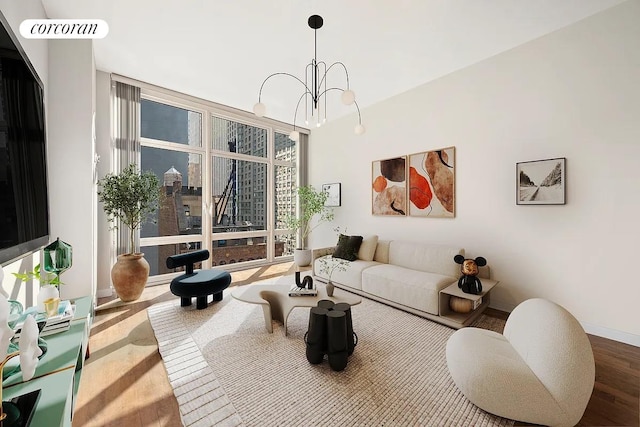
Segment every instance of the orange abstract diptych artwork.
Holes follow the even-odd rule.
[[[409,190],[410,204],[408,214],[412,216],[433,217],[454,217],[455,213],[455,146],[443,149],[413,154],[409,156]]]
[[[410,193],[410,199],[411,203],[420,209],[425,209],[431,204],[432,194],[430,187],[426,178],[418,173],[414,167],[410,167],[409,183]]]
[[[372,162],[372,213],[375,215],[398,215],[402,216],[406,215],[407,204],[406,197],[407,188],[406,183],[406,156],[377,161]]]

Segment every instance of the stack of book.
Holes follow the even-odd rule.
[[[42,337],[65,331],[69,329],[75,310],[75,305],[71,304],[69,300],[62,300],[60,303],[57,315],[47,317],[45,325],[38,336]],[[29,307],[23,314],[21,321],[18,322],[14,328],[15,331],[13,339],[19,338],[24,320],[29,313],[36,318],[37,311],[35,307]]]
[[[290,289],[289,294],[289,296],[293,297],[296,296],[317,296],[317,290],[315,287],[311,289],[308,289],[303,287],[299,287],[295,285]]]

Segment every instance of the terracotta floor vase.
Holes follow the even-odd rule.
[[[125,302],[134,301],[140,297],[145,287],[149,274],[149,264],[145,259],[143,253],[136,253],[132,254],[127,254],[119,255],[116,262],[111,271],[111,276],[113,285],[120,299]]]

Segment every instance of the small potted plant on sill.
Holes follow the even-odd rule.
[[[294,260],[295,264],[301,267],[311,264],[311,250],[306,247],[307,239],[311,232],[322,223],[332,221],[334,217],[333,209],[324,205],[329,194],[324,191],[316,191],[313,186],[302,186],[297,189],[299,204],[299,216],[288,216],[285,221],[287,228],[294,230],[299,237],[303,247],[296,248],[294,252]]]
[[[98,182],[99,187],[98,196],[99,201],[103,203],[103,208],[113,228],[117,228],[118,221],[129,228],[129,248],[131,252],[119,255],[116,264],[112,267],[111,274],[113,285],[120,299],[126,302],[138,299],[145,287],[149,273],[149,264],[144,258],[144,253],[135,252],[135,232],[157,209],[160,196],[160,185],[157,176],[149,171],[140,174],[135,164],[131,164],[121,172],[117,174],[110,173]]]

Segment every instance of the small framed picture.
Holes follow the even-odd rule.
[[[516,205],[543,205],[566,204],[566,158],[554,158],[552,159],[539,160],[516,163]]]
[[[322,184],[322,191],[327,193],[328,196],[325,202],[325,206],[332,207],[337,207],[341,206],[341,183],[331,183],[327,184]]]

